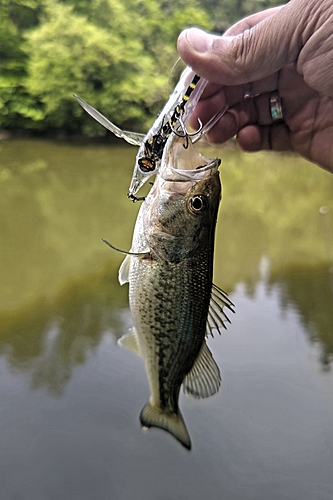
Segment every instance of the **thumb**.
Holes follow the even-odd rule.
[[[302,0],[292,0],[281,8],[269,10],[249,17],[241,21],[222,36],[211,35],[195,28],[188,29],[181,33],[178,40],[178,51],[183,60],[196,72],[208,80],[223,85],[236,85],[258,80],[274,73],[287,64],[296,60],[301,49],[305,27],[309,25],[309,15],[306,11],[306,2]],[[304,6],[302,11],[300,3]]]

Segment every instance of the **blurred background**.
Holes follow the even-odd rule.
[[[146,434],[140,430],[139,414],[150,394],[142,360],[117,345],[117,339],[132,326],[126,286],[120,287],[116,276],[123,257],[99,241],[102,236],[120,248],[129,250],[138,207],[126,198],[137,149],[117,139],[82,111],[71,95],[74,91],[123,128],[146,132],[171,91],[180,71],[171,69],[177,59],[175,44],[179,31],[192,24],[220,33],[243,15],[278,3],[261,1],[157,1],[79,0],[75,2],[25,0],[16,2],[0,1],[0,309],[0,500],[86,500],[97,499],[152,500],[222,498],[229,500],[331,500],[333,496],[333,220],[333,176],[300,158],[289,154],[246,154],[237,150],[232,142],[217,148],[200,142],[196,147],[204,155],[223,159],[220,169],[223,191],[216,234],[214,282],[228,292],[237,309],[225,334],[207,340],[224,378],[219,394],[200,402],[181,395],[180,406],[194,446],[188,453],[171,436],[154,428]]]
[[[184,0],[164,1],[160,0],[51,0],[0,0],[0,129],[16,133],[20,130],[30,134],[74,134],[105,135],[106,131],[87,116],[72,97],[73,92],[80,95],[121,127],[145,131],[173,88],[179,73],[171,71],[177,59],[176,42],[179,32],[186,27],[194,25],[221,33],[234,21],[253,11],[279,4],[273,0],[193,0],[189,2]]]

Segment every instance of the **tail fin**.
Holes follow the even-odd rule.
[[[180,413],[167,414],[160,409],[148,403],[142,410],[140,415],[140,419],[142,426],[148,428],[153,427],[157,427],[165,430],[173,435],[183,446],[189,450],[191,449],[191,441],[182,416]]]

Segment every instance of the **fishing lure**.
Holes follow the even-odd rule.
[[[143,142],[146,156],[138,158],[138,164],[141,172],[147,173],[154,172],[156,168],[156,163],[160,161],[162,158],[164,147],[167,140],[173,131],[177,135],[181,135],[186,137],[198,134],[202,127],[201,123],[198,131],[193,134],[188,133],[182,118],[185,111],[185,106],[200,79],[199,75],[195,74],[191,82],[182,98],[181,102],[175,108],[171,117],[160,129],[155,135],[153,135]],[[180,126],[182,133],[176,129]]]
[[[203,79],[187,67],[182,74],[180,79],[173,92],[170,96],[167,102],[146,135],[134,132],[124,131],[118,127],[98,111],[78,96],[74,94],[74,96],[83,109],[102,125],[113,133],[118,137],[122,138],[132,145],[139,146],[131,182],[130,185],[128,195],[134,202],[144,199],[135,196],[138,191],[143,185],[157,170],[161,161],[165,145],[168,139],[173,132],[186,138],[185,148],[187,144],[187,137],[191,136],[193,143],[197,142],[204,134],[208,132],[226,111],[228,107],[225,107],[204,126],[199,121],[199,129],[193,133],[186,132],[186,123],[197,103],[208,81]]]

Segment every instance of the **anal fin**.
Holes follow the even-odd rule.
[[[192,368],[183,381],[183,389],[185,394],[199,399],[208,397],[218,392],[221,382],[220,370],[215,361],[205,341],[204,341],[198,356]]]

